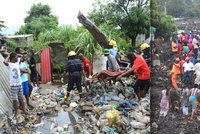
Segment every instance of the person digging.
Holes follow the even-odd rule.
[[[116,80],[120,80],[122,77],[127,76],[133,74],[135,74],[137,77],[137,79],[134,85],[133,86],[135,92],[137,96],[139,101],[142,99],[140,98],[144,98],[146,94],[147,93],[150,86],[150,70],[147,64],[141,55],[136,55],[132,52],[127,55],[127,57],[128,59],[133,62],[133,64],[132,68],[131,68],[127,71],[123,73],[116,78]]]
[[[64,77],[68,71],[69,76],[68,78],[68,82],[67,93],[64,98],[66,100],[67,100],[70,94],[71,90],[73,90],[74,84],[76,84],[77,89],[81,98],[83,97],[82,91],[81,80],[83,72],[83,69],[81,60],[77,57],[75,52],[74,51],[70,51],[68,54],[68,60],[65,67],[63,75]]]

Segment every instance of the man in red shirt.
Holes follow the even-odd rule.
[[[82,55],[84,54],[79,54],[79,58],[82,62],[85,75],[87,78],[91,77],[93,75],[93,71],[91,62],[90,62],[88,58],[87,60],[87,58]]]
[[[182,44],[179,40],[178,42],[178,53],[179,55],[182,51]]]
[[[122,79],[121,78],[121,77],[129,75],[134,74],[137,76],[137,80],[134,85],[133,87],[135,92],[137,95],[139,101],[142,99],[140,98],[144,98],[146,94],[147,93],[150,86],[150,70],[147,64],[144,59],[143,59],[141,55],[136,55],[133,53],[129,53],[128,56],[127,56],[130,61],[134,61],[133,62],[132,68],[131,68],[127,71],[119,76],[118,76],[116,80]]]

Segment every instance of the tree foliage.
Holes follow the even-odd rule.
[[[157,2],[159,6],[159,7],[163,12],[166,7],[167,14],[172,16],[175,17],[200,17],[200,0],[157,0]]]
[[[156,0],[151,0],[151,5],[150,3],[151,11],[151,25],[156,28],[156,32],[155,35],[158,36],[162,36],[166,38],[170,37],[177,29],[172,17],[170,16],[166,15],[161,11],[160,10],[157,4]]]
[[[110,26],[114,29],[119,29],[125,33],[133,42],[134,44],[137,35],[140,34],[148,34],[148,32],[150,24],[150,19],[149,0],[104,0],[106,1],[97,0],[95,4],[94,3],[94,8],[92,12],[89,14],[89,18],[98,26],[104,24]]]
[[[25,25],[20,28],[19,32],[16,33],[21,34],[33,34],[35,39],[37,38],[40,33],[45,31],[50,30],[57,28],[58,24],[58,18],[56,16],[52,15],[51,14],[51,8],[47,5],[43,5],[40,3],[38,4],[33,4],[33,5],[28,13],[28,16],[24,19]]]

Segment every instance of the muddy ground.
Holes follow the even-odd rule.
[[[191,107],[189,107],[189,116],[187,117],[182,114],[182,110],[181,107],[178,111],[178,109],[174,110],[170,109],[166,117],[159,117],[160,108],[161,92],[164,88],[165,89],[169,91],[171,88],[171,81],[169,73],[170,70],[173,62],[172,61],[173,57],[169,52],[164,54],[164,61],[162,62],[163,66],[157,67],[158,68],[154,67],[152,69],[152,79],[151,96],[150,101],[151,99],[151,133],[154,134],[199,134],[200,132],[200,120],[197,119],[197,117],[200,117],[200,112],[199,110],[193,121],[189,120],[189,118],[191,114]],[[170,50],[169,48],[166,50]]]
[[[198,121],[195,117],[194,121],[190,121],[189,119],[185,119],[188,117],[184,117],[182,113],[182,110],[178,110],[172,111],[174,110],[170,109],[167,116],[165,117],[160,117],[159,119],[160,104],[159,106],[160,100],[160,96],[162,88],[157,86],[153,86],[151,90],[151,129],[151,134],[199,134],[200,132],[200,121]],[[191,109],[190,112],[191,114]]]

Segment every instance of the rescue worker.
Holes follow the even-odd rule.
[[[179,65],[180,59],[178,58],[176,58],[174,63],[172,67],[172,70],[170,71],[172,84],[175,90],[179,90],[177,83],[177,79],[178,77],[181,73],[180,68],[180,63]]]
[[[68,54],[68,60],[65,67],[63,76],[65,76],[65,75],[67,71],[69,75],[68,80],[67,95],[65,97],[66,100],[69,96],[70,94],[71,89],[72,91],[74,87],[74,84],[76,84],[77,89],[79,92],[80,97],[82,97],[82,91],[81,80],[83,71],[82,64],[81,60],[77,58],[77,56],[75,52],[76,51],[70,51]]]
[[[135,92],[137,96],[139,101],[142,99],[140,98],[144,98],[149,89],[150,85],[150,70],[147,64],[144,59],[141,55],[136,55],[132,52],[133,53],[129,53],[127,57],[129,60],[133,62],[132,68],[131,68],[127,71],[124,73],[123,73],[116,78],[116,80],[120,80],[122,76],[123,77],[128,75],[135,74],[137,76],[137,80],[134,85],[133,87]]]
[[[83,56],[83,54],[79,54],[79,58],[82,62],[84,74],[83,81],[83,83],[85,87],[85,88],[87,92],[89,88],[88,85],[90,86],[90,80],[88,79],[91,79],[93,74],[93,70],[92,65],[89,59]]]
[[[111,48],[109,50],[111,55],[112,55],[116,58],[118,50],[117,49],[117,45],[116,41],[112,40],[109,40],[109,44],[108,42],[109,46],[111,46]]]
[[[149,66],[151,61],[150,50],[150,46],[146,43],[144,43],[140,45],[140,49],[143,54],[142,55],[146,62],[147,62],[148,66]]]
[[[113,71],[119,71],[119,65],[116,59],[112,54],[111,56],[109,49],[104,49],[103,52],[104,55],[108,58],[107,63],[107,70],[115,72]]]
[[[91,78],[93,74],[93,70],[92,65],[89,59],[83,56],[83,54],[79,54],[79,59],[82,61],[84,73],[85,74],[87,78]]]

